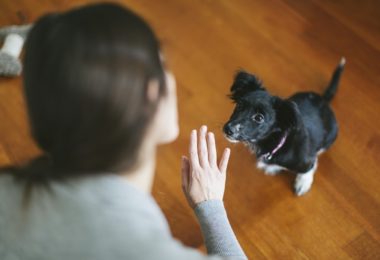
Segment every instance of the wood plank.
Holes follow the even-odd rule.
[[[186,154],[190,130],[206,123],[215,134],[219,153],[226,145],[233,149],[228,175],[225,202],[230,221],[242,245],[250,259],[379,259],[380,227],[380,122],[377,118],[380,110],[380,21],[379,16],[380,2],[372,0],[303,1],[285,0],[218,0],[180,0],[153,1],[147,0],[122,0],[116,1],[133,9],[151,23],[160,38],[170,68],[177,77],[181,134],[176,142],[159,148],[157,170],[153,193],[169,222],[173,235],[187,245],[205,251],[201,234],[193,214],[188,206],[180,188],[180,155]],[[240,67],[258,75],[272,94],[286,97],[297,91],[313,90],[321,93],[329,80],[332,72],[341,56],[347,57],[347,64],[338,93],[332,104],[340,126],[339,137],[331,150],[321,156],[313,188],[306,196],[299,198],[294,196],[291,189],[294,176],[285,173],[275,177],[264,176],[255,166],[255,159],[243,145],[231,145],[223,137],[221,129],[233,109],[233,105],[227,98],[233,75]],[[21,88],[21,78],[11,79],[0,79],[0,163],[21,163],[39,152],[30,138]],[[44,0],[36,2],[3,0],[0,4],[0,25],[17,24],[33,21],[46,12],[64,10],[90,2],[85,0]]]

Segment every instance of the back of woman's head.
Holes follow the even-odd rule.
[[[46,15],[36,22],[27,39],[24,62],[24,86],[26,101],[33,137],[46,156],[45,164],[49,164],[51,178],[78,174],[125,171],[135,166],[142,141],[156,110],[159,99],[153,101],[148,98],[147,91],[148,83],[153,80],[159,81],[159,98],[165,93],[164,70],[160,61],[159,44],[153,32],[146,22],[129,10],[114,4],[100,4],[76,9],[65,13]]]

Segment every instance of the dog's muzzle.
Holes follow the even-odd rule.
[[[239,136],[240,124],[233,126],[229,123],[226,123],[223,128],[223,131],[225,136],[228,141],[234,143],[239,142]]]

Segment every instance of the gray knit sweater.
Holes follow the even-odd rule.
[[[28,208],[22,208],[23,189],[11,176],[1,174],[0,179],[0,259],[5,260],[29,259],[34,260],[56,260],[145,259],[219,259],[220,257],[246,259],[244,254],[231,228],[222,202],[215,200],[203,202],[194,209],[200,224],[208,252],[211,256],[206,256],[191,248],[186,247],[172,237],[167,222],[158,206],[152,197],[145,194],[136,189],[120,176],[108,175],[64,182],[53,182],[49,189],[43,188],[34,189]]]

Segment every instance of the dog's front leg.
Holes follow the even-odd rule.
[[[315,160],[313,167],[308,171],[304,173],[301,173],[297,174],[294,185],[294,190],[297,196],[301,196],[308,192],[310,189],[312,185],[314,177],[315,172],[317,168],[317,160]]]

